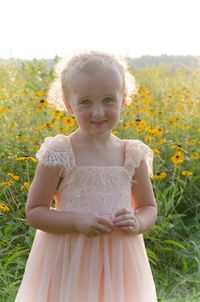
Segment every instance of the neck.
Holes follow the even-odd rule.
[[[100,145],[105,144],[111,141],[113,138],[114,137],[111,132],[106,133],[102,135],[96,136],[91,135],[87,133],[83,130],[79,128],[72,134],[72,137],[78,141],[84,141],[86,143],[93,145]]]

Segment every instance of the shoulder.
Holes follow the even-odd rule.
[[[146,144],[142,141],[138,139],[130,139],[126,141],[127,150],[126,148],[127,163],[128,162],[130,167],[134,168],[134,169],[139,167],[143,161],[146,165],[148,169],[148,171],[150,176],[153,176],[153,152],[151,148]]]
[[[41,146],[44,150],[51,149],[55,151],[61,152],[66,150],[66,142],[68,137],[62,134],[57,134],[56,136],[48,137],[45,138],[44,141]]]
[[[127,143],[127,149],[133,152],[134,152],[135,155],[147,154],[153,156],[153,152],[151,148],[141,140],[137,139],[130,139],[126,141]]]
[[[68,147],[68,137],[62,134],[57,134],[56,136],[52,137],[46,137],[40,147],[36,154],[36,158],[43,164],[49,166],[59,165],[66,166],[68,163],[68,157],[67,153]]]

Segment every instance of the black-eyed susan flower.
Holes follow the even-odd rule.
[[[8,181],[0,182],[0,187],[7,186],[11,186],[13,183],[13,181],[9,181],[11,180]]]
[[[41,97],[45,96],[46,91],[44,90],[42,90],[37,92],[32,96],[37,97]]]
[[[22,190],[26,188],[27,189],[29,189],[30,185],[30,183],[28,182],[24,182],[20,189]]]
[[[179,118],[177,117],[171,117],[170,119],[169,117],[169,122],[170,124],[174,124],[178,122],[179,120]]]
[[[182,175],[187,176],[191,176],[193,173],[190,171],[184,170],[186,171],[182,171]]]
[[[9,212],[10,210],[10,208],[6,205],[2,203],[0,203],[0,211],[5,212]]]
[[[200,155],[196,153],[194,153],[190,155],[190,158],[195,159],[199,159],[200,157]]]
[[[23,161],[30,160],[34,162],[38,161],[33,157],[29,156],[24,156],[26,157],[17,157],[17,159],[15,160],[19,161]]]
[[[198,141],[195,139],[191,139],[187,141],[187,144],[192,145],[196,143]]]
[[[59,118],[63,115],[62,111],[58,110],[52,109],[52,114],[53,112],[54,117],[58,119]]]
[[[19,180],[19,176],[18,175],[14,175],[14,174],[10,172],[6,174],[15,180],[19,181],[17,180]]]
[[[63,117],[62,120],[65,125],[69,127],[76,125],[75,124],[75,119],[71,117]]]
[[[156,154],[160,154],[160,150],[156,149],[157,148],[152,148],[152,151]]]
[[[155,180],[159,180],[157,179],[161,180],[165,179],[167,177],[167,173],[165,172],[160,172],[156,173],[152,178]]]
[[[24,140],[28,140],[28,136],[22,134],[18,134],[20,135],[17,135],[17,139],[20,141]]]
[[[178,151],[178,152],[175,153],[173,157],[171,157],[171,159],[174,164],[181,163],[185,160],[184,159],[183,153]]]
[[[156,145],[159,146],[166,142],[166,139],[162,138],[155,142]]]
[[[169,147],[171,148],[175,148],[183,152],[188,153],[188,151],[186,149],[182,148],[182,146],[178,144],[174,144]]]
[[[9,125],[9,129],[14,129],[18,126],[17,125],[16,123],[12,123]]]

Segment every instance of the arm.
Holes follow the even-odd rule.
[[[74,212],[67,212],[57,211],[53,209],[50,209],[54,196],[56,192],[60,177],[61,166],[53,166],[47,167],[39,163],[36,169],[35,175],[30,188],[27,201],[25,210],[27,219],[31,226],[38,229],[48,232],[58,234],[64,234],[68,232],[77,232],[76,225],[76,220],[80,213]]]
[[[50,209],[52,202],[54,196],[57,190],[58,183],[59,183],[61,167],[55,166],[46,167],[40,164],[37,167],[35,175],[29,191],[26,207],[26,213],[27,219],[32,226],[43,231],[56,234],[63,234],[75,232],[84,234],[88,236],[92,236],[109,234],[112,230],[112,226],[110,222],[107,218],[97,215],[91,213],[87,213],[68,211],[57,211],[53,209]]]
[[[139,223],[139,229],[138,233],[143,233],[149,229],[156,222],[157,218],[157,208],[156,201],[154,195],[152,185],[149,176],[148,168],[146,163],[145,160],[142,160],[140,165],[135,171],[135,175],[134,173],[133,180],[137,183],[133,183],[132,188],[132,203],[134,210],[135,208],[135,213]]]

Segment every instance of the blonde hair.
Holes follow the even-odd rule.
[[[57,110],[65,110],[64,100],[70,100],[70,92],[71,76],[73,71],[78,71],[83,72],[90,75],[94,74],[103,68],[109,70],[113,69],[119,72],[122,80],[122,86],[123,94],[126,95],[126,100],[128,104],[131,99],[131,95],[136,91],[135,80],[132,74],[128,71],[128,67],[125,60],[120,57],[117,57],[108,53],[93,50],[91,51],[87,51],[75,54],[69,59],[64,57],[60,62],[56,64],[55,69],[56,77],[53,83],[52,83],[48,92],[48,102],[55,105]]]

